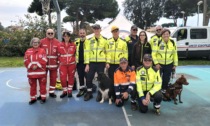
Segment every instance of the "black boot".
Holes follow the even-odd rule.
[[[62,93],[60,96],[60,98],[63,98],[67,96],[67,91],[66,93]]]
[[[37,100],[41,100],[41,96],[39,96],[38,95]]]
[[[93,98],[92,92],[87,92],[84,96],[84,101],[87,101],[91,99],[92,98]]]
[[[72,93],[68,93],[68,98],[71,98],[72,97]]]
[[[55,93],[49,93],[49,96],[52,98],[56,98],[57,97]]]
[[[30,101],[29,100],[29,105],[35,104],[34,103],[38,100],[35,99]]]
[[[86,89],[82,88],[84,89],[80,89],[77,95],[76,96],[76,97],[80,97],[84,95],[86,93]]]
[[[41,99],[40,102],[42,104],[44,104],[46,101],[46,99]]]

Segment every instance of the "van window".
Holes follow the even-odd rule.
[[[177,33],[177,41],[187,39],[187,29],[180,29]]]
[[[190,38],[193,39],[207,39],[207,29],[191,29],[190,32]]]

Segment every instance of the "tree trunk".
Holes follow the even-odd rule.
[[[177,19],[174,18],[173,21],[174,19],[174,23],[177,27]]]
[[[52,25],[51,17],[51,13],[49,11],[48,15],[48,19],[49,27],[53,26]]]
[[[203,26],[208,26],[209,18],[209,16],[207,14],[207,8],[208,4],[207,6],[207,0],[202,1],[204,2],[203,5]]]
[[[186,15],[184,18],[184,26],[186,26],[188,17]]]

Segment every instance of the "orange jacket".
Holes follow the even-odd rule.
[[[134,89],[136,78],[135,71],[133,70],[129,67],[127,67],[126,71],[123,71],[120,67],[115,71],[114,75],[114,79],[115,93],[117,98],[120,98],[121,93],[125,92],[126,90],[128,93],[132,93],[130,92]]]
[[[58,58],[60,65],[63,65],[76,64],[75,53],[76,55],[76,45],[72,42],[70,43],[66,46],[64,42],[62,42],[59,47],[58,50]]]
[[[51,70],[59,68],[58,67],[58,55],[57,50],[58,52],[58,47],[60,43],[57,39],[53,38],[54,39],[45,38],[40,41],[40,44],[41,42],[40,47],[45,49],[48,61],[47,64],[47,69],[51,69]]]
[[[24,64],[27,69],[27,76],[30,78],[39,78],[46,77],[46,64],[47,62],[45,50],[41,48],[36,49],[32,48],[29,48],[25,53],[24,60]],[[37,69],[35,70],[33,70],[34,65],[35,66],[37,66]]]

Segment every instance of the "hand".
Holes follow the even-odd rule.
[[[147,100],[145,99],[142,100],[143,105],[148,106],[149,104]]]
[[[85,72],[87,72],[88,74],[89,70],[89,64],[87,64],[85,68]]]
[[[161,67],[160,64],[158,64],[154,67],[156,67],[156,69],[160,70]]]
[[[149,91],[146,95],[146,100],[148,101],[148,105],[150,102],[150,96],[151,98]]]
[[[35,70],[37,69],[37,66],[35,64],[32,69]]]
[[[110,67],[110,66],[107,62],[106,67],[108,70]]]
[[[122,97],[123,99],[127,99],[128,97],[128,92],[124,92],[123,94],[122,92]]]
[[[171,69],[176,70],[176,66],[172,66],[174,67]]]
[[[134,65],[130,67],[133,68],[131,69],[135,70],[135,66]]]
[[[117,105],[120,101],[121,103],[121,99],[116,99],[115,102]]]

